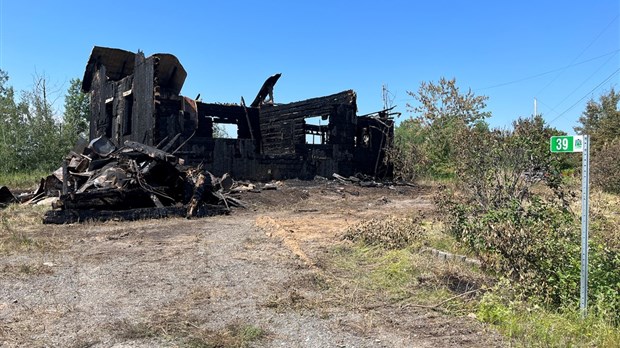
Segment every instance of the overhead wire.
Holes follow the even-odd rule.
[[[551,110],[551,112],[553,111],[561,105],[584,85],[600,71],[614,58],[615,54],[608,59],[591,74],[580,84],[576,87],[570,93],[554,106]]]
[[[485,90],[500,87],[517,83],[533,79],[556,72],[580,65],[612,55],[620,52],[620,48],[607,53],[582,61],[575,63],[570,64],[560,68],[558,68],[541,73],[518,79],[493,85],[487,87],[475,89],[475,91]]]
[[[570,64],[572,64],[576,61],[605,33],[618,18],[620,14],[617,14],[598,34],[576,57],[572,60]],[[561,71],[554,77],[554,78],[536,93],[537,96],[541,93],[561,76],[565,69]]]
[[[557,116],[548,123],[550,124],[552,123],[561,117],[577,105],[592,93],[599,88],[604,84],[610,80],[613,76],[620,72],[620,68],[618,68],[611,74],[595,87],[587,93],[581,98],[564,111]]]

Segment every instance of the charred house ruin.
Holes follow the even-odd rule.
[[[227,172],[237,179],[263,180],[293,178],[310,179],[317,175],[329,177],[334,173],[348,176],[360,173],[377,177],[390,176],[391,168],[384,163],[385,151],[391,144],[394,126],[388,111],[357,117],[356,93],[350,90],[327,96],[284,104],[273,104],[272,90],[280,74],[274,75],[267,80],[251,105],[235,104],[206,103],[179,95],[187,74],[177,58],[170,54],[157,54],[147,57],[141,52],[135,53],[114,48],[93,47],[84,75],[82,89],[90,94],[90,140],[104,135],[117,145],[121,145],[126,141],[134,141],[161,148],[185,159],[185,164],[202,165],[217,176]],[[219,124],[237,125],[236,139],[214,138],[214,127]]]

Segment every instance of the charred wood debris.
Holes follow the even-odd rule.
[[[128,221],[157,218],[176,217],[200,217],[229,214],[232,207],[246,208],[246,204],[234,195],[243,192],[256,192],[279,189],[275,183],[266,183],[259,186],[249,183],[236,183],[228,173],[218,178],[200,166],[186,166],[184,159],[174,155],[175,151],[169,152],[177,137],[153,147],[133,141],[125,141],[124,146],[117,148],[106,136],[100,136],[89,143],[82,141],[66,156],[61,167],[45,178],[41,179],[37,189],[33,192],[15,195],[5,186],[0,186],[0,210],[11,204],[51,204],[52,209],[46,212],[43,218],[44,224],[60,224],[90,221]],[[377,182],[373,177],[362,174],[346,177],[333,173],[332,178],[336,184],[366,187],[379,187],[401,185],[414,186],[408,182]],[[324,177],[316,176],[314,181],[328,181]]]
[[[12,203],[33,204],[52,197],[52,210],[46,211],[42,223],[51,224],[59,224],[81,222],[91,220],[103,221],[110,220],[132,220],[178,216],[199,217],[228,214],[231,207],[245,207],[244,203],[232,195],[231,190],[234,184],[232,177],[227,174],[217,177],[199,167],[184,166],[184,160],[169,151],[175,139],[155,147],[132,141],[125,141],[123,146],[118,148],[105,136],[94,139],[87,145],[85,141],[67,155],[61,167],[46,178],[42,179],[37,189],[33,192],[16,196],[6,187],[0,187],[0,209]]]

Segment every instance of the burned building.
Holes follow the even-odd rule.
[[[385,151],[391,144],[394,125],[388,111],[362,116],[357,115],[356,93],[350,90],[327,96],[284,104],[273,104],[273,87],[280,74],[275,75],[267,80],[251,105],[206,103],[180,95],[187,73],[177,58],[170,54],[155,54],[147,57],[141,52],[135,53],[114,48],[94,47],[87,64],[83,80],[82,90],[90,93],[90,139],[104,135],[117,145],[121,145],[126,141],[134,141],[161,148],[185,159],[188,164],[203,164],[204,168],[217,175],[229,172],[234,178],[261,180],[295,178],[307,179],[319,175],[328,177],[335,173],[348,176],[360,173],[376,177],[384,177],[392,174],[389,165],[384,164]],[[234,124],[237,130],[236,139],[214,138],[214,128],[222,124]],[[266,102],[268,94],[271,100]]]

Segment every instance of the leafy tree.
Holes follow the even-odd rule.
[[[79,137],[86,138],[89,136],[87,134],[89,127],[90,101],[87,93],[82,92],[81,88],[82,82],[78,77],[70,81],[70,86],[65,97],[64,112],[64,116],[62,126],[62,136],[65,147],[69,148],[75,144]]]
[[[50,95],[48,83],[44,76],[37,76],[35,79],[33,89],[22,93],[22,101],[28,105],[25,114],[27,126],[22,136],[24,136],[26,141],[26,154],[23,158],[25,162],[23,167],[31,169],[48,170],[56,169],[65,154],[63,143],[60,131],[61,126],[54,116],[53,104],[50,100]]]
[[[470,88],[465,95],[461,93],[455,79],[448,80],[443,77],[437,83],[429,82],[422,82],[417,92],[406,92],[421,104],[416,106],[408,105],[412,112],[419,114],[418,118],[424,124],[430,126],[435,125],[442,126],[454,120],[461,122],[466,125],[473,125],[476,121],[481,120],[490,116],[490,112],[481,111],[486,107],[487,96],[475,96]]]
[[[213,137],[216,138],[228,138],[230,137],[226,130],[225,126],[222,124],[213,123]]]
[[[0,159],[0,172],[4,174],[29,172],[35,170],[49,171],[57,168],[62,159],[76,142],[78,136],[84,136],[88,126],[87,122],[89,103],[88,96],[80,91],[81,80],[73,79],[67,93],[65,104],[64,120],[58,119],[53,106],[53,100],[60,95],[55,91],[51,91],[48,82],[44,76],[35,76],[32,90],[22,91],[18,102],[12,87],[8,85],[8,74],[0,69]]]
[[[419,143],[422,152],[428,161],[425,169],[426,173],[435,176],[453,176],[457,158],[457,154],[459,134],[475,127],[487,128],[484,119],[490,116],[490,112],[485,111],[487,96],[477,96],[470,90],[462,94],[454,78],[449,80],[442,77],[437,83],[431,82],[422,82],[417,92],[406,92],[418,102],[414,105],[408,104],[409,111],[416,115],[405,125],[410,130],[414,130],[413,134],[407,134],[406,129],[397,130],[397,135],[404,139],[409,138]]]
[[[420,174],[424,173],[427,163],[427,159],[421,149],[424,142],[424,134],[423,129],[418,120],[411,118],[401,122],[399,126],[395,128],[393,147],[389,148],[385,160],[393,165],[393,174],[395,179],[403,180],[413,182],[417,179]]]
[[[25,153],[25,138],[23,135],[27,127],[27,123],[24,116],[27,108],[26,104],[22,102],[16,104],[14,91],[12,87],[7,85],[9,78],[8,74],[0,69],[0,158],[3,158],[0,162],[0,170],[4,173],[8,173],[23,170],[20,159]]]

